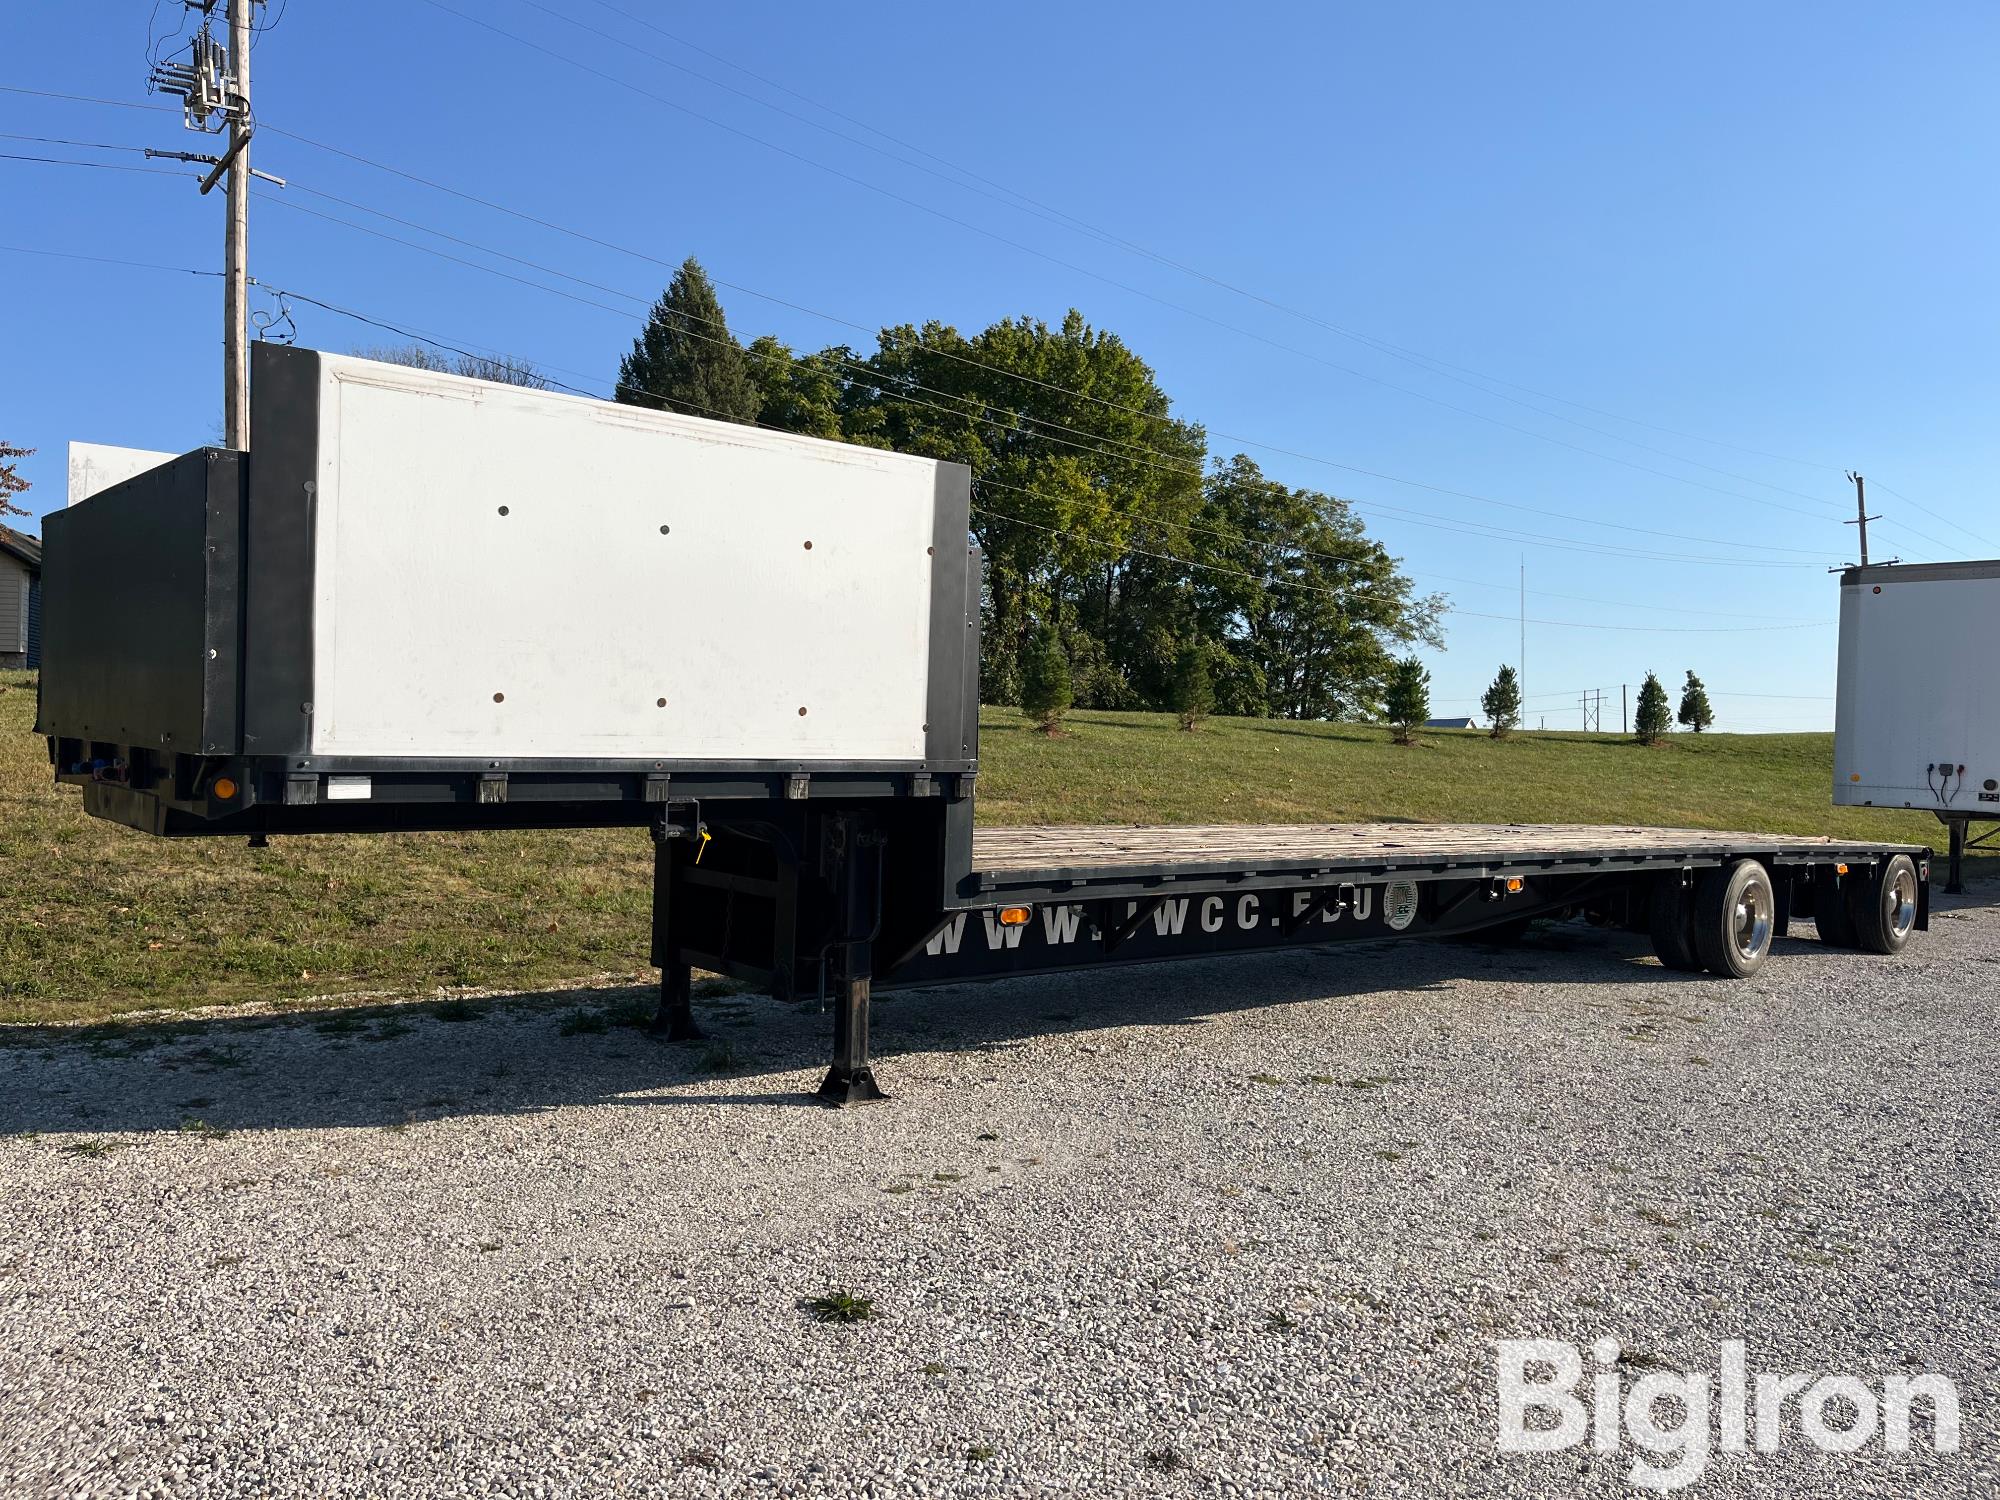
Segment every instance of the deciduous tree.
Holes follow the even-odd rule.
[[[532,389],[549,389],[553,382],[530,361],[509,355],[486,356],[471,354],[453,354],[416,342],[405,345],[368,347],[353,351],[358,357],[415,368],[453,374]]]
[[[18,475],[16,460],[30,456],[37,450],[15,447],[0,440],[0,515],[28,515],[27,510],[15,501],[31,487],[31,482]]]

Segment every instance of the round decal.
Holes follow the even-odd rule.
[[[1415,882],[1397,881],[1387,885],[1383,894],[1383,916],[1388,927],[1394,931],[1402,931],[1410,926],[1415,919],[1418,908],[1418,888]]]

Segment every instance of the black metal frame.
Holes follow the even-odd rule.
[[[1466,860],[1345,861],[1197,869],[1157,866],[1085,874],[1079,870],[996,873],[968,870],[971,802],[776,805],[760,811],[728,803],[672,816],[707,819],[704,862],[673,852],[686,844],[663,841],[655,905],[656,925],[672,913],[673,933],[655,929],[655,959],[664,960],[661,1023],[672,1033],[668,995],[683,996],[687,967],[703,967],[756,985],[785,1000],[818,994],[833,1001],[835,1058],[820,1097],[847,1103],[880,1094],[868,1062],[868,1010],[871,991],[968,983],[1005,977],[1367,940],[1463,938],[1532,918],[1580,911],[1599,923],[1645,932],[1653,887],[1663,879],[1691,887],[1701,873],[1754,857],[1772,872],[1781,934],[1803,888],[1808,910],[1814,883],[1862,880],[1899,852],[1915,856],[1919,875],[1918,929],[1929,926],[1929,850],[1881,845],[1777,846],[1690,837],[1684,845]],[[1023,923],[1002,917],[1007,908],[1026,909]]]

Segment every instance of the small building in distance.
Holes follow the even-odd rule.
[[[1476,719],[1470,716],[1437,718],[1427,720],[1423,727],[1431,730],[1450,729],[1479,729]]]
[[[0,669],[36,669],[40,666],[42,549],[39,539],[0,525]]]

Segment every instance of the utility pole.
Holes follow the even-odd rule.
[[[253,128],[250,113],[251,0],[227,0],[230,37],[230,144],[223,160],[228,161],[227,218],[225,241],[224,370],[225,445],[241,452],[249,448],[249,424],[247,238],[250,177],[249,141]]]
[[[1520,557],[1520,633],[1518,683],[1519,690],[1524,703],[1527,697],[1525,668],[1526,656],[1525,575],[1525,554]]]
[[[1857,524],[1859,535],[1860,566],[1866,568],[1869,564],[1867,524],[1870,519],[1880,519],[1879,515],[1871,518],[1865,511],[1865,480],[1862,474],[1849,470],[1846,477],[1855,485],[1857,509],[1856,520],[1844,524]]]
[[[248,148],[255,127],[250,105],[250,61],[253,7],[265,0],[182,0],[190,8],[202,11],[202,27],[190,42],[186,61],[159,62],[149,77],[149,89],[183,98],[185,127],[210,134],[227,133],[227,147],[221,155],[148,149],[146,156],[202,164],[212,169],[201,179],[200,192],[205,196],[227,175],[224,257],[223,360],[224,434],[227,447],[244,451],[249,445],[248,317],[247,229],[250,180],[253,175],[283,186],[283,180],[251,168]],[[226,50],[213,36],[213,15],[218,4],[224,4],[229,40]]]

